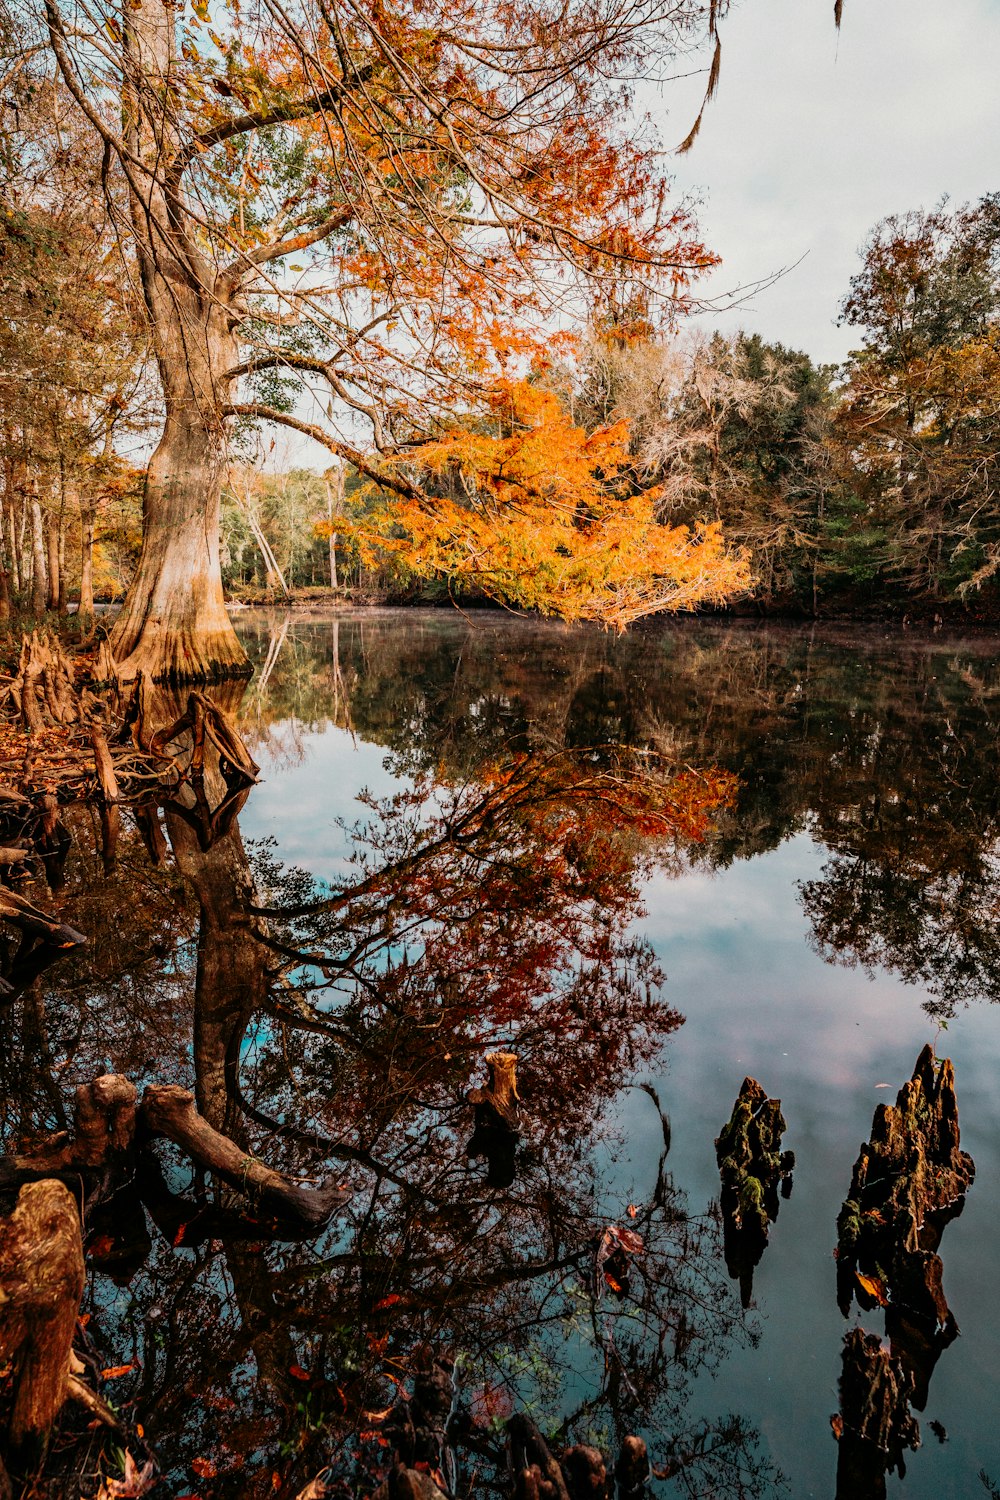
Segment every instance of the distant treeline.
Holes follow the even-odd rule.
[[[534,365],[529,381],[554,395],[577,429],[589,434],[627,423],[633,493],[655,489],[660,520],[679,525],[718,521],[728,542],[748,551],[751,587],[732,607],[775,614],[955,616],[1000,620],[1000,508],[996,489],[1000,443],[1000,193],[969,206],[917,211],[882,221],[871,233],[841,309],[841,321],[858,331],[858,347],[840,368],[752,335],[665,338],[654,333],[641,304],[593,327],[572,358]],[[114,277],[79,274],[96,236],[84,218],[55,232],[20,214],[0,221],[0,280],[10,317],[0,331],[0,417],[5,437],[0,476],[0,608],[57,609],[121,595],[135,568],[141,535],[142,471],[118,455],[141,442],[159,418],[144,370],[149,356],[130,321]],[[302,467],[275,474],[233,458],[223,496],[221,565],[229,594],[244,598],[331,586],[378,591],[391,598],[476,597],[475,578],[432,576],[397,542],[373,547],[364,527],[386,497],[343,464],[318,474]],[[468,473],[421,471],[416,455],[411,470],[427,491],[458,500],[471,492]],[[470,438],[487,429],[458,414]],[[552,463],[564,462],[552,437]]]
[[[842,368],[815,365],[810,357],[752,335],[718,336],[680,348],[653,343],[595,342],[579,400],[580,419],[589,423],[626,417],[642,472],[663,487],[663,510],[678,521],[706,517],[721,520],[729,539],[749,548],[754,571],[750,604],[768,611],[843,614],[884,611],[1000,617],[1000,504],[1000,195],[989,195],[973,206],[889,217],[874,228],[841,310],[841,321],[858,330],[859,346]]]

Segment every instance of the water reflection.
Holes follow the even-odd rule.
[[[719,766],[740,778],[737,797],[693,860],[717,869],[754,857],[806,829],[830,851],[820,879],[802,883],[801,897],[819,953],[833,962],[890,969],[930,992],[929,1011],[943,1020],[974,999],[1000,1000],[1000,914],[993,896],[999,875],[1000,791],[992,755],[1000,730],[1000,665],[989,640],[909,642],[906,637],[814,636],[782,629],[732,630],[704,623],[638,631],[619,641],[583,631],[479,620],[470,626],[417,614],[405,630],[389,617],[301,625],[284,640],[265,694],[254,699],[247,717],[263,744],[332,720],[393,751],[401,769],[425,770],[441,764],[455,777],[467,774],[486,757],[516,749],[542,753],[614,742],[654,751],[679,763]],[[265,622],[246,624],[249,648],[265,661],[273,638]]]
[[[996,992],[997,917],[990,898],[1000,793],[992,769],[999,679],[994,661],[971,646],[854,656],[795,636],[676,630],[609,640],[584,632],[371,616],[296,627],[253,640],[262,669],[240,709],[255,757],[288,766],[305,757],[312,728],[332,723],[390,754],[396,791],[367,799],[345,864],[323,884],[240,834],[258,792],[192,777],[179,797],[128,811],[112,859],[87,809],[70,808],[52,905],[93,941],[8,996],[1,1053],[0,1124],[6,1149],[73,1126],[72,1090],[106,1072],[191,1090],[199,1117],[234,1146],[245,1166],[227,1177],[193,1164],[176,1139],[137,1143],[133,1175],[88,1198],[88,1340],[99,1367],[130,1367],[110,1388],[129,1418],[136,1459],[155,1452],[175,1496],[294,1496],[321,1470],[332,1495],[376,1494],[394,1458],[427,1465],[455,1496],[511,1494],[507,1421],[531,1414],[550,1453],[596,1442],[610,1463],[638,1432],[648,1440],[657,1494],[731,1497],[782,1493],[768,1447],[745,1417],[702,1418],[691,1387],[755,1335],[728,1277],[735,1271],[747,1304],[758,1257],[673,1182],[669,1120],[659,1098],[641,1098],[663,1148],[642,1192],[623,1194],[614,1113],[627,1089],[658,1066],[679,1022],[636,916],[651,872],[721,871],[808,831],[829,850],[826,868],[799,888],[818,951],[834,962],[889,966],[928,989],[936,1018]],[[873,1361],[898,1383],[878,1404],[902,1459],[930,1378],[896,1312],[888,1352],[851,1333],[843,1392],[873,1390]],[[107,1465],[106,1445],[67,1418],[61,1492],[79,1500],[78,1473]],[[316,852],[328,838],[323,788],[313,785]],[[742,1076],[736,1071],[705,1135],[707,1150]],[[880,1459],[858,1469],[875,1495],[889,1466]],[[265,1166],[287,1185],[285,1200],[259,1188]],[[799,1192],[770,1233],[789,1234]],[[786,1098],[790,1141],[803,1138]]]
[[[331,1494],[374,1493],[395,1460],[428,1465],[454,1496],[509,1493],[506,1418],[526,1407],[543,1416],[553,1453],[582,1437],[624,1456],[638,1427],[651,1434],[654,1464],[687,1494],[765,1495],[774,1478],[749,1426],[734,1417],[713,1428],[686,1416],[687,1382],[745,1335],[740,1311],[728,1293],[717,1221],[692,1213],[668,1172],[669,1124],[650,1193],[630,1205],[610,1197],[597,1152],[612,1141],[605,1108],[655,1058],[681,1019],[663,1000],[655,957],[634,928],[643,876],[696,841],[733,792],[731,779],[605,745],[570,751],[494,742],[488,756],[466,747],[466,776],[421,773],[387,801],[369,799],[349,878],[333,890],[242,842],[238,815],[252,791],[231,776],[239,756],[219,733],[199,736],[199,718],[163,704],[164,736],[188,762],[182,790],[163,804],[150,799],[123,823],[111,863],[79,808],[59,904],[93,925],[95,956],[74,956],[11,1002],[3,1138],[29,1149],[6,1160],[7,1191],[33,1171],[74,1177],[83,1196],[90,1277],[85,1338],[95,1361],[111,1367],[136,1461],[155,1455],[175,1486],[217,1496],[295,1495],[320,1470]],[[134,1119],[115,1154],[83,1155],[72,1092],[104,1073]],[[82,1468],[108,1473],[106,1448],[67,1419],[48,1493],[78,1496]],[[125,1080],[148,1085],[138,1108]]]

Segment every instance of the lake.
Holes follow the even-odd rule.
[[[237,709],[261,781],[212,838],[175,808],[127,821],[114,869],[102,868],[86,811],[76,809],[61,908],[93,944],[54,968],[19,1001],[1,1062],[5,1135],[64,1125],[70,1086],[110,1067],[137,1081],[184,1083],[216,1126],[307,1189],[342,1187],[345,1200],[321,1233],[291,1235],[203,1181],[171,1146],[159,1150],[155,1178],[111,1199],[89,1228],[88,1328],[113,1383],[165,1473],[155,1495],[294,1495],[322,1470],[331,1496],[374,1494],[395,1447],[458,1495],[508,1495],[504,1421],[526,1411],[551,1447],[593,1443],[612,1461],[632,1433],[647,1442],[656,1496],[983,1497],[999,1493],[1000,1436],[993,1419],[1000,1341],[998,1233],[1000,910],[998,903],[1000,641],[884,630],[659,621],[620,637],[493,612],[371,610],[312,616],[243,615],[238,623],[257,670]],[[837,1259],[838,1217],[877,1108],[894,1102],[926,1044],[953,1063],[962,1148],[976,1164],[973,1186],[915,1228],[921,1257],[940,1254],[949,1320],[915,1320],[884,1250],[869,1266]],[[765,1245],[721,1211],[716,1141],[748,1076],[781,1105],[788,1163]],[[856,1432],[844,1373],[845,1338],[856,1327],[876,1335],[899,1398],[877,1441]]]

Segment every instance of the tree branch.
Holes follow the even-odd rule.
[[[228,289],[234,288],[245,273],[254,267],[266,264],[287,254],[295,253],[321,241],[349,223],[354,216],[354,209],[344,207],[313,227],[242,253],[223,269],[218,280]]]
[[[320,427],[261,403],[232,403],[222,408],[222,415],[251,417],[285,426],[312,438],[337,456],[352,464],[359,472],[406,498],[426,502],[429,498],[421,488],[402,475],[385,468],[352,446],[338,439]]]

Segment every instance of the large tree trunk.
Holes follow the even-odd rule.
[[[172,102],[178,49],[176,9],[158,0],[133,0],[123,11],[123,47],[130,66],[124,70],[122,100],[131,152],[149,174],[148,189],[132,185],[130,207],[142,284],[165,401],[165,427],[148,469],[143,508],[143,545],[139,564],[109,642],[126,678],[145,670],[155,680],[166,682],[212,681],[248,674],[247,659],[226,614],[221,579],[219,524],[225,453],[224,413],[238,350],[233,330],[238,318],[226,304],[218,276],[187,228],[179,178],[169,190],[163,164],[180,153]]]
[[[127,677],[144,670],[155,680],[167,682],[208,681],[244,674],[247,660],[226,612],[221,579],[219,532],[220,502],[224,459],[221,436],[182,412],[168,412],[164,433],[148,468],[143,509],[143,546],[138,568],[110,637],[111,649]]]

